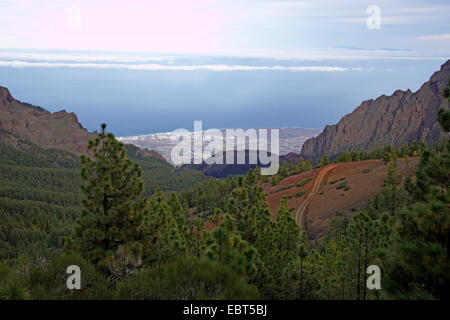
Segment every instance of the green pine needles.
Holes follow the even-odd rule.
[[[84,209],[76,231],[80,251],[92,262],[102,262],[106,263],[106,259],[116,254],[119,248],[123,251],[129,251],[137,260],[142,257],[143,249],[141,240],[148,235],[147,219],[148,200],[142,198],[144,187],[141,177],[142,172],[140,166],[132,163],[128,158],[123,144],[115,139],[114,135],[105,131],[106,125],[103,123],[101,132],[96,139],[90,141],[88,147],[92,157],[84,155],[80,157],[81,167],[81,173],[84,183],[81,187],[85,197],[82,201]]]

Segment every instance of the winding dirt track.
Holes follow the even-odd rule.
[[[323,168],[318,175],[316,179],[314,179],[314,184],[312,190],[307,196],[297,209],[294,216],[297,223],[301,228],[304,228],[305,226],[303,222],[305,219],[304,220],[305,213],[314,196],[318,193],[320,187],[324,179],[333,169],[337,167],[337,165],[336,164],[332,164]]]

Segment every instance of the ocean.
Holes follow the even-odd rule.
[[[390,95],[397,89],[416,91],[444,61],[438,60],[370,60],[364,59],[352,61],[336,60],[305,61],[256,58],[187,57],[145,61],[106,61],[102,58],[88,64],[61,59],[55,62],[56,58],[30,56],[21,58],[22,63],[7,63],[7,58],[0,56],[0,85],[9,88],[15,99],[41,106],[53,112],[63,109],[77,114],[81,123],[90,130],[98,129],[101,123],[107,123],[109,130],[118,136],[130,136],[169,131],[182,128],[193,131],[193,120],[202,120],[204,128],[264,128],[296,127],[321,129],[327,124],[334,124],[344,115],[350,112],[364,100],[375,98],[382,94]]]

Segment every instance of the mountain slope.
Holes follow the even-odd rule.
[[[447,101],[442,97],[442,93],[450,77],[450,59],[439,70],[433,74],[428,82],[424,83],[418,91],[414,93],[409,90],[405,91],[397,90],[390,96],[383,95],[376,99],[365,101],[351,113],[343,117],[336,125],[326,126],[320,135],[306,141],[302,148],[301,155],[306,159],[312,159],[316,161],[325,151],[329,156],[334,157],[342,153],[356,150],[363,151],[368,151],[376,147],[385,145],[398,146],[417,140],[422,140],[429,144],[437,143],[444,135],[436,121],[437,111],[440,107],[448,107]]]
[[[329,227],[330,222],[334,217],[345,215],[351,216],[358,211],[357,208],[364,208],[373,196],[380,193],[387,175],[388,167],[380,160],[365,160],[361,161],[331,164],[296,175],[290,176],[280,181],[277,186],[272,186],[269,182],[263,185],[264,191],[267,195],[267,200],[272,214],[276,213],[280,205],[282,197],[287,197],[288,205],[298,225],[307,230],[310,239],[318,239],[325,234]],[[408,159],[398,159],[397,173],[404,178],[413,174],[419,162],[419,158],[410,158]],[[346,188],[339,186],[344,183]],[[307,183],[298,185],[302,181]]]
[[[4,87],[0,87],[0,139],[4,141],[6,139],[11,140],[8,142],[14,142],[17,138],[29,141],[44,149],[52,148],[71,152],[77,155],[87,152],[87,145],[88,141],[96,136],[95,132],[89,133],[78,121],[77,116],[73,113],[69,113],[64,110],[55,113],[51,113],[42,108],[33,106],[29,104],[20,102],[13,98],[8,89]]]
[[[82,213],[81,201],[82,195],[80,188],[82,182],[78,160],[79,154],[87,153],[88,140],[95,137],[96,133],[90,133],[80,125],[75,114],[62,111],[53,114],[42,108],[15,100],[6,88],[0,86],[0,260],[7,258],[16,258],[22,254],[35,256],[60,247],[61,240],[72,232],[75,219]],[[145,196],[152,194],[158,188],[164,191],[176,191],[186,190],[208,179],[200,172],[187,170],[181,173],[175,173],[174,168],[159,154],[148,149],[143,150],[131,145],[125,145],[128,157],[133,161],[139,163],[143,170],[142,176],[145,186]]]
[[[229,176],[243,175],[247,174],[250,169],[254,169],[257,166],[261,168],[270,166],[268,165],[263,165],[259,160],[258,153],[257,151],[241,150],[236,151],[227,151],[222,153],[222,158],[224,162],[227,157],[231,157],[235,160],[233,164],[208,164],[204,162],[201,164],[188,164],[183,166],[177,171],[192,170],[200,171],[207,176],[218,178],[225,178]],[[280,165],[284,163],[288,164],[291,160],[293,164],[297,164],[300,156],[292,152],[288,154],[277,157]],[[251,153],[258,159],[257,164],[250,164],[249,157]],[[238,156],[244,157],[244,164],[238,164]]]

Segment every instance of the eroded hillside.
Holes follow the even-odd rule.
[[[387,176],[387,167],[382,160],[366,160],[362,161],[331,164],[300,174],[287,177],[276,186],[272,186],[268,183],[263,186],[272,213],[276,213],[283,195],[287,197],[288,204],[293,216],[301,227],[307,229],[310,239],[319,239],[327,230],[330,222],[334,217],[346,214],[350,216],[359,208],[363,208],[371,197],[381,192],[384,181]],[[405,178],[413,173],[418,163],[417,157],[407,159],[398,159],[397,164],[397,173]]]

